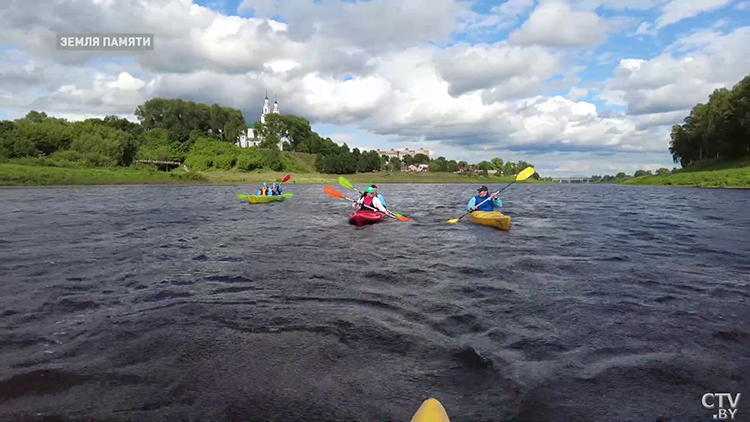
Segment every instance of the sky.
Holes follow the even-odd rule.
[[[495,157],[532,163],[542,176],[571,177],[676,167],[668,150],[671,125],[682,123],[695,103],[706,102],[713,89],[732,86],[750,73],[750,0],[286,0],[5,0],[0,13],[0,119],[21,118],[31,109],[72,120],[115,115],[136,121],[134,108],[151,98],[179,98],[240,109],[249,123],[259,120],[266,89],[272,104],[277,97],[282,113],[306,117],[318,134],[359,149],[426,148],[438,156],[475,163]],[[155,50],[134,52],[77,52],[56,50],[56,33],[154,33]]]

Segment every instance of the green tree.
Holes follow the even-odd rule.
[[[425,154],[415,154],[415,155],[412,161],[412,164],[429,164],[430,162],[430,157]]]
[[[357,170],[360,172],[367,172],[378,171],[382,169],[382,158],[378,155],[377,151],[367,151],[361,154],[356,147],[352,152],[352,157],[357,163]]]
[[[262,149],[277,150],[279,149],[278,145],[280,140],[277,136],[272,134],[267,136],[262,139],[258,145],[258,147]]]
[[[670,170],[666,168],[661,168],[656,171],[657,176],[658,175],[666,175],[670,174]]]
[[[136,107],[135,114],[143,128],[147,130],[158,128],[166,129],[169,133],[172,141],[179,143],[188,142],[191,132],[196,130],[207,136],[218,140],[235,143],[246,127],[246,123],[239,110],[215,105],[209,107],[208,105],[179,99],[172,99],[154,98]]]
[[[449,172],[454,173],[459,171],[459,165],[455,160],[451,160],[447,162],[447,166],[446,171]]]
[[[683,125],[676,125],[672,126],[671,138],[669,150],[673,157],[674,162],[679,162],[683,168],[692,163],[711,158],[721,158],[736,159],[750,155],[750,111],[750,74],[739,82],[730,90],[725,88],[717,89],[710,95],[707,104],[697,104],[685,119]]]
[[[458,162],[459,167],[462,168],[468,168],[469,165],[467,161],[464,161],[462,160]]]
[[[290,115],[283,115],[282,120],[286,128],[286,132],[285,136],[289,139],[293,151],[299,151],[299,146],[304,143],[312,139],[314,133],[311,128],[309,121],[301,117]]]
[[[504,168],[504,162],[502,159],[498,158],[493,158],[491,161],[493,168],[499,172],[502,172]]]
[[[76,136],[75,126],[61,119],[48,118],[40,119],[38,118],[41,113],[33,116],[31,111],[27,116],[32,115],[31,118],[18,119],[15,123],[15,129],[6,135],[12,144],[20,143],[19,145],[12,148],[15,152],[12,156],[16,157],[31,156],[25,154],[42,155],[49,155],[57,151],[68,149]]]
[[[402,163],[400,159],[396,157],[395,157],[389,160],[389,167],[392,172],[400,172],[402,168]]]
[[[168,131],[165,129],[157,128],[141,134],[138,138],[138,144],[137,159],[150,160],[173,161],[178,161],[182,162],[185,158],[186,153],[176,149],[174,144],[170,141]]]
[[[47,114],[45,112],[41,112],[41,113],[34,110],[31,110],[26,114],[25,119],[33,123],[42,123],[44,120],[48,118]]]
[[[428,164],[428,168],[430,172],[444,172],[448,171],[448,163],[445,157],[441,156],[434,160]],[[426,157],[426,155],[421,154],[417,154],[417,156],[422,155]]]
[[[618,172],[615,177],[615,178],[619,179],[628,177],[627,176],[627,174],[623,172]]]
[[[414,164],[416,164],[415,163],[412,156],[407,154],[408,155],[404,155],[403,160],[402,158],[404,164],[408,166]]]
[[[134,137],[129,133],[103,125],[91,124],[84,123],[79,127],[80,133],[70,146],[70,150],[78,152],[84,158],[87,165],[92,167],[123,166],[129,166],[135,158],[137,152],[138,144]]]
[[[478,164],[477,164],[476,168],[481,171],[487,171],[495,169],[495,167],[492,162],[484,161],[483,161]]]
[[[639,170],[638,170],[634,173],[634,177],[639,177],[644,176],[651,175],[651,171]]]

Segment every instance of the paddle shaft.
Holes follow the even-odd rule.
[[[363,203],[362,202],[361,207],[367,208],[376,212],[381,212],[375,208],[368,206]],[[357,202],[357,200],[354,200],[345,196],[344,195],[344,199],[346,199],[352,202]],[[388,213],[384,214],[390,217],[395,218],[397,217],[391,215]]]

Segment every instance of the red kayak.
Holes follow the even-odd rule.
[[[358,210],[349,215],[349,223],[354,225],[361,226],[367,224],[373,224],[381,221],[384,219],[384,215],[379,212]]]

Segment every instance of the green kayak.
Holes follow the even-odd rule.
[[[243,200],[247,199],[250,204],[258,204],[274,202],[281,202],[288,198],[292,198],[293,194],[289,193],[285,193],[280,196],[274,196],[252,195],[245,195],[243,194],[237,195],[237,199]]]
[[[251,204],[260,204],[274,202],[281,202],[287,199],[283,196],[267,196],[251,195],[247,195],[248,202]]]

